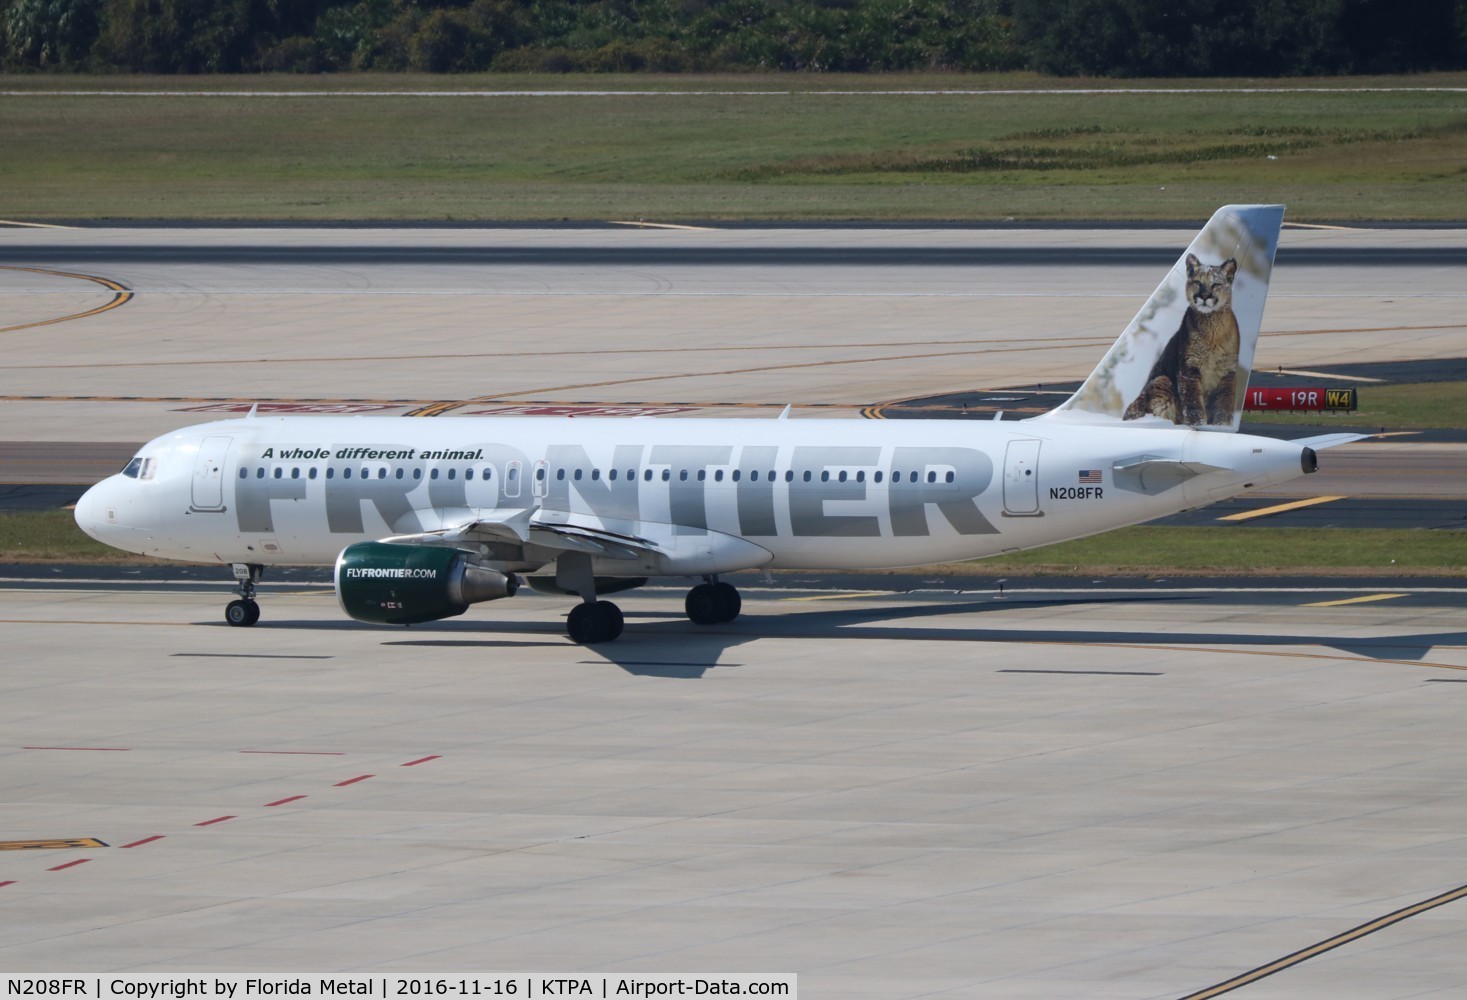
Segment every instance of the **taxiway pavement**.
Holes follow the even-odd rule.
[[[682,620],[678,591],[629,595],[624,639],[602,648],[573,647],[562,634],[563,601],[524,595],[457,620],[400,630],[344,622],[328,589],[273,589],[258,628],[233,631],[220,623],[220,587],[120,588],[81,581],[43,587],[13,580],[0,590],[7,667],[0,676],[6,722],[0,749],[0,840],[95,838],[107,846],[0,851],[0,968],[29,971],[316,970],[796,971],[808,997],[1176,998],[1218,984],[1303,948],[1318,951],[1239,993],[1263,999],[1449,997],[1467,990],[1460,954],[1467,904],[1453,897],[1328,951],[1333,937],[1461,887],[1467,853],[1467,783],[1460,723],[1467,671],[1461,592],[1201,592],[874,592],[749,590],[743,619],[705,630]]]

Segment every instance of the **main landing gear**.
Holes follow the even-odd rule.
[[[567,622],[567,632],[572,641],[578,644],[593,644],[611,641],[621,636],[624,625],[624,617],[618,606],[610,601],[597,600],[583,603],[571,609]]]
[[[255,625],[260,617],[260,608],[254,597],[256,584],[263,576],[263,566],[258,564],[245,564],[235,563],[232,567],[238,586],[240,598],[230,602],[225,608],[225,620],[230,626],[246,627]]]
[[[705,582],[692,588],[685,599],[685,610],[688,618],[695,624],[704,625],[720,624],[730,622],[737,618],[741,609],[741,598],[736,588],[729,583],[717,581],[715,577],[704,577]]]

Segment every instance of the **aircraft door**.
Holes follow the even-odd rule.
[[[503,496],[510,498],[519,498],[521,489],[522,463],[517,460],[511,460],[506,464],[503,476]]]
[[[224,510],[222,495],[223,473],[227,454],[233,440],[227,436],[207,436],[201,443],[196,459],[191,492],[191,509],[196,512],[218,512]]]
[[[1009,442],[1006,452],[1004,482],[1004,516],[1042,516],[1039,506],[1039,487],[1037,466],[1041,443],[1039,439],[1017,439]]]
[[[543,498],[548,495],[549,487],[549,463],[546,459],[535,462],[532,484],[532,495],[537,498]]]

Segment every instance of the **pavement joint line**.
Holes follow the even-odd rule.
[[[718,231],[715,227],[698,226],[666,223],[649,222],[641,220],[631,221],[623,221],[611,220],[611,225],[668,230],[697,231],[707,232]]]
[[[1340,934],[1323,940],[1233,978],[1184,996],[1179,1000],[1209,1000],[1245,986],[1411,917],[1467,896],[1467,884],[1366,922]]]
[[[1288,502],[1255,510],[1240,512],[1216,518],[1222,522],[1238,522],[1271,515],[1348,498],[1344,496],[1319,496]]]
[[[1402,593],[1381,593],[1336,600],[1303,604],[1302,607],[1326,608],[1356,604],[1376,602],[1405,597],[1409,595]]]

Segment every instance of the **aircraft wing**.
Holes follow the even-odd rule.
[[[551,550],[581,552],[589,555],[617,559],[636,559],[645,553],[658,551],[660,546],[650,539],[634,534],[609,530],[595,519],[557,513],[555,521],[538,520],[539,508],[516,508],[505,510],[461,510],[457,521],[450,512],[440,527],[421,532],[394,536],[382,539],[386,543],[440,545],[457,547],[490,543],[540,547]]]

